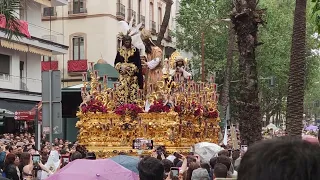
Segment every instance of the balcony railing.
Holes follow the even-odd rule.
[[[87,14],[87,8],[73,8],[72,10],[68,11],[68,14],[71,15],[83,14]]]
[[[45,18],[52,16],[51,17],[51,18],[54,17],[58,16],[57,15],[56,9],[53,7],[45,7],[47,8],[43,8],[43,12],[42,17]]]
[[[145,25],[145,16],[141,15],[140,14],[140,19],[139,23],[142,23],[143,28]]]
[[[156,23],[154,21],[150,20],[150,26],[149,24],[150,28],[149,26],[150,29],[152,34],[156,34]]]
[[[67,66],[69,75],[70,74],[81,75],[82,72],[87,72],[88,68],[88,65],[87,60],[69,60]]]
[[[54,70],[58,70],[58,61],[41,61],[41,70],[44,71]]]
[[[133,24],[137,23],[136,22],[136,12],[134,10],[130,9],[128,9],[128,21],[130,22],[133,17]]]
[[[122,20],[126,19],[125,18],[125,5],[121,4],[122,3],[117,3],[117,10],[116,15],[117,19]]]
[[[56,43],[62,44],[66,44],[64,42],[64,37],[63,33],[56,31],[54,25],[50,31],[49,22],[46,27],[45,25],[46,25],[45,23],[41,26],[37,24],[34,24],[29,22],[29,31],[31,35],[31,36],[35,37],[49,41]]]
[[[40,77],[39,79],[28,78],[10,75],[8,74],[0,74],[0,87],[13,90],[19,90],[33,92],[41,92],[41,81]]]

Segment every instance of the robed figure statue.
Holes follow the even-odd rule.
[[[129,34],[133,32],[129,29],[126,34],[121,33],[119,37],[121,38],[122,42],[122,46],[118,49],[114,64],[115,69],[117,69],[119,73],[119,85],[117,86],[116,93],[119,104],[136,103],[137,98],[139,89],[143,89],[143,84],[142,67],[140,57],[139,49],[132,45],[132,36],[136,34]],[[127,23],[125,22],[119,22],[122,23]]]

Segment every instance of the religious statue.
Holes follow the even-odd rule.
[[[163,74],[166,76],[171,78],[172,81],[175,78],[179,78],[175,80],[178,81],[183,82],[188,79],[191,78],[192,74],[187,71],[187,59],[184,59],[178,52],[174,52],[171,56],[169,60],[167,59],[165,60],[164,67],[162,70]]]
[[[159,81],[162,80],[162,59],[163,55],[162,51],[159,47],[154,44],[151,38],[151,32],[147,30],[143,29],[141,32],[141,38],[145,46],[145,51],[142,51],[141,54],[142,63],[143,63],[145,70],[145,88],[146,92],[149,88],[150,83],[151,84],[155,84]]]
[[[117,69],[119,73],[119,85],[117,86],[116,93],[118,101],[121,104],[131,103],[135,103],[138,97],[137,97],[139,89],[143,89],[143,84],[142,67],[140,57],[139,49],[134,46],[133,37],[136,36],[140,36],[138,27],[132,28],[132,20],[129,25],[125,21],[119,22],[121,31],[118,37],[119,37],[122,42],[122,46],[119,49],[116,56],[114,64],[115,69]]]

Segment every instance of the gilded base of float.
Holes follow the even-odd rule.
[[[90,151],[95,152],[98,158],[102,158],[115,156],[122,152],[129,155],[138,155],[139,151],[132,149],[133,140],[137,138],[152,139],[155,147],[162,145],[166,146],[168,153],[178,152],[184,154],[188,153],[193,145],[200,142],[207,142],[218,143],[220,128],[218,124],[221,119],[203,119],[191,117],[179,117],[177,113],[173,112],[167,113],[140,113],[137,117],[121,116],[114,113],[85,113],[87,114],[78,113],[77,115],[80,119],[76,125],[79,129],[78,140],[80,144],[85,146]],[[150,154],[150,151],[143,151],[143,154]]]
[[[132,147],[102,147],[90,146],[86,146],[87,150],[91,152],[95,152],[97,158],[107,158],[119,155],[119,154],[123,154],[133,156],[147,155],[151,155],[152,151],[153,150],[142,150],[132,149]],[[167,154],[172,154],[175,152],[186,155],[191,151],[191,147],[166,147]]]

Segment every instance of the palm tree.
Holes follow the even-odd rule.
[[[307,0],[296,0],[296,3],[294,15],[294,21],[292,39],[291,55],[289,76],[288,85],[287,109],[286,120],[286,127],[288,135],[300,136],[302,129],[303,112],[304,90],[305,78],[306,56],[306,8]]]
[[[161,44],[161,42],[164,37],[164,35],[166,31],[169,24],[171,12],[172,4],[173,6],[173,1],[171,0],[165,0],[166,4],[165,12],[162,23],[160,29],[160,30],[157,37],[156,44],[156,45],[160,46]]]
[[[239,75],[240,80],[239,85],[240,85],[239,92],[239,98],[237,101],[239,112],[238,116],[239,120],[239,127],[241,140],[243,144],[249,145],[257,141],[262,139],[261,131],[262,129],[262,123],[260,117],[260,109],[258,93],[258,84],[257,63],[255,57],[255,50],[258,44],[257,39],[258,25],[263,23],[261,16],[263,11],[256,9],[257,4],[257,0],[235,0],[234,3],[234,8],[231,14],[231,18],[234,28],[236,34],[239,54]]]
[[[4,18],[6,22],[6,25],[4,30],[6,34],[8,39],[12,39],[12,37],[14,37],[18,38],[22,36],[19,32],[20,32],[20,25],[18,17],[19,14],[17,12],[21,7],[21,5],[20,0],[0,0],[0,18]]]

